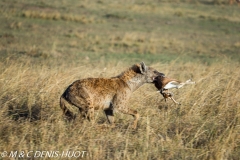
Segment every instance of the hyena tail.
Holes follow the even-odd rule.
[[[63,115],[64,115],[66,119],[70,121],[75,119],[76,117],[76,116],[73,112],[68,109],[70,108],[67,108],[67,104],[68,106],[69,104],[66,99],[65,99],[63,95],[60,97],[60,107],[63,111]]]

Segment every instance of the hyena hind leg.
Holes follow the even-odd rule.
[[[89,112],[88,114],[89,107],[87,102],[85,101],[79,101],[79,99],[75,97],[76,98],[71,97],[70,100],[67,101],[64,97],[61,97],[60,100],[60,107],[62,108],[63,112],[63,114],[68,121],[72,121],[76,119],[79,120],[87,118],[89,118]]]
[[[60,106],[63,112],[63,115],[66,120],[71,121],[75,119],[76,118],[76,114],[73,114],[75,113],[71,111],[68,107],[70,105],[63,96],[62,98],[61,96],[60,101]]]

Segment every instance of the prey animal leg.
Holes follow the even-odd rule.
[[[172,97],[168,97],[176,104],[180,105],[182,104],[178,102]]]
[[[173,94],[168,92],[170,91],[162,89],[160,92],[164,98],[166,103],[167,101],[167,100],[169,97],[170,96]]]
[[[176,101],[173,97],[173,93],[169,92],[169,90],[161,90],[160,92],[163,96],[165,100],[165,102],[166,102],[168,98],[172,100],[175,104],[182,105],[180,103]]]
[[[195,84],[195,82],[194,82],[190,79],[185,82],[180,83],[177,88],[179,89],[180,88],[187,84]]]

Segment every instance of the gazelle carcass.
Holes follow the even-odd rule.
[[[185,82],[182,82],[176,79],[169,78],[167,77],[163,74],[160,75],[156,77],[154,82],[155,86],[159,91],[157,92],[160,92],[165,99],[165,102],[169,97],[175,104],[179,104],[180,106],[180,103],[176,101],[173,97],[173,93],[169,92],[169,89],[176,88],[178,89],[182,87],[187,84],[195,84],[195,82],[194,82],[190,79]]]

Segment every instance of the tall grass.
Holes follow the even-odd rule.
[[[49,151],[86,150],[88,154],[84,159],[237,159],[240,155],[240,130],[239,126],[240,106],[239,99],[240,95],[239,88],[240,82],[239,65],[229,63],[206,66],[201,64],[191,63],[179,64],[175,63],[165,64],[153,64],[152,66],[171,77],[177,78],[181,80],[185,80],[191,78],[196,81],[196,85],[186,87],[178,90],[173,90],[176,99],[182,103],[181,107],[169,102],[165,103],[160,95],[152,84],[146,84],[134,93],[128,104],[131,108],[138,110],[141,116],[137,131],[131,130],[130,127],[132,120],[131,116],[116,113],[116,127],[111,127],[106,123],[106,119],[101,110],[95,113],[95,123],[91,123],[87,121],[70,123],[64,121],[59,105],[59,97],[66,87],[72,82],[77,79],[88,77],[110,77],[118,74],[129,66],[124,63],[112,64],[108,66],[101,64],[94,64],[81,60],[75,63],[69,64],[63,63],[66,61],[36,61],[36,59],[28,60],[24,57],[13,60],[9,57],[0,63],[0,104],[1,108],[0,113],[0,151],[9,151],[16,150],[20,151],[41,150]]]

